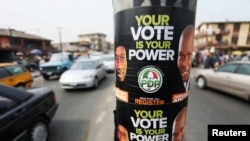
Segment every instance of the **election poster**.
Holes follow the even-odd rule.
[[[114,43],[114,48],[116,75],[115,89],[116,103],[115,116],[115,141],[171,141],[184,140],[189,92],[191,65],[194,42],[195,16],[196,1],[192,0],[173,1],[155,0],[148,1],[132,0],[113,0],[114,14],[114,28],[115,32]]]

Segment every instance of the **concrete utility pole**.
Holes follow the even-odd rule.
[[[151,5],[143,6],[143,4],[147,0],[113,0],[114,30],[115,41],[114,46],[116,77],[114,88],[116,101],[114,121],[115,125],[114,132],[114,141],[119,141],[124,140],[128,141],[141,140],[151,140],[184,141],[184,137],[187,113],[189,90],[189,84],[191,68],[191,57],[188,57],[189,52],[193,53],[193,45],[195,26],[195,14],[197,0],[166,0],[164,5],[161,0],[149,0]],[[161,53],[165,53],[169,55],[167,51],[170,51],[178,56],[174,59],[163,59]],[[163,50],[161,45],[165,44],[167,39],[171,45],[171,50]],[[145,47],[151,47],[156,52],[149,52]],[[154,27],[164,28],[164,31],[154,30]],[[156,41],[157,38],[157,45],[144,46]],[[153,57],[149,57],[148,53],[155,53]],[[188,71],[183,72],[183,67],[188,68]],[[150,31],[148,25],[152,25]],[[141,30],[137,27],[139,23]],[[142,50],[138,48],[144,48]]]
[[[59,44],[60,50],[62,53],[62,46],[61,35],[61,31],[62,27],[58,27],[59,35]]]

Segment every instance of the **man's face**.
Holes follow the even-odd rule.
[[[121,46],[120,46],[116,48],[115,55],[115,60],[116,74],[119,81],[124,81],[127,69],[127,63],[126,52],[125,47]]]
[[[118,131],[117,135],[119,139],[119,141],[129,141],[128,134],[128,133],[125,127],[121,125],[118,125]]]
[[[172,137],[172,141],[183,141],[184,139],[185,128],[186,114],[186,108],[183,112],[182,110],[183,113],[179,114],[181,115],[177,117],[175,121],[174,126]]]
[[[184,82],[188,81],[189,76],[191,71],[192,63],[192,59],[193,45],[193,41],[194,39],[192,34],[187,35],[181,38],[179,46],[178,61],[178,66],[180,70],[182,77],[182,78]]]

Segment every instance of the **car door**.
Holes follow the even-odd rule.
[[[12,78],[10,73],[4,68],[6,67],[0,67],[0,83],[10,86],[13,86],[13,78]]]
[[[11,140],[19,136],[18,138],[20,138],[26,134],[28,132],[25,130],[27,127],[29,122],[30,122],[26,115],[25,114],[27,111],[25,107],[24,108],[23,103],[18,103],[18,102],[11,99],[5,98],[4,98],[0,96],[1,99],[0,100],[1,101],[0,108],[0,136],[1,140]]]
[[[17,65],[12,65],[14,66],[7,66],[6,68],[11,75],[9,78],[10,83],[11,81],[11,86],[18,86],[27,87],[31,87],[33,80],[33,79],[30,72],[21,66]]]
[[[102,77],[103,79],[106,75],[106,69],[103,62],[101,60],[100,65],[100,67],[102,75]]]
[[[96,62],[97,66],[96,69],[97,67],[98,78],[102,79],[105,75],[104,71],[105,73],[105,69],[104,65],[101,60],[99,60]]]
[[[231,82],[233,81],[233,77],[232,76],[238,67],[238,65],[236,64],[229,64],[222,66],[218,68],[215,72],[212,79],[211,77],[210,79],[215,82],[211,83],[213,84],[213,88],[215,88],[226,92],[230,92],[231,90],[230,85],[231,87]]]
[[[232,80],[230,84],[231,93],[237,96],[242,97],[248,98],[248,96],[250,92],[250,64],[241,64],[235,73],[231,75]]]

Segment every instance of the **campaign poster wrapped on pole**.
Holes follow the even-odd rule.
[[[116,108],[114,114],[115,123],[114,140],[119,141],[184,141],[189,91],[192,56],[194,48],[195,15],[196,11],[196,0],[113,0],[114,22],[114,49],[116,73],[115,91],[116,99]]]

